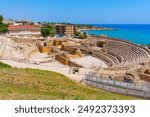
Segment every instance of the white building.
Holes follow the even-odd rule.
[[[37,26],[33,25],[9,25],[8,30],[9,28],[9,35],[12,36],[19,36],[34,37],[40,37],[41,35],[41,28]]]

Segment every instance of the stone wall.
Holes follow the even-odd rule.
[[[68,59],[62,56],[58,55],[54,57],[56,58],[55,59],[61,63],[65,65],[68,65]]]
[[[54,57],[56,58],[55,59],[61,63],[65,65],[67,65],[73,67],[83,67],[75,63],[64,57],[59,55],[58,55]]]
[[[63,41],[64,40],[54,40],[53,42],[53,46],[58,46],[62,45]]]
[[[107,43],[106,42],[100,41],[98,41],[96,45],[98,47],[105,47],[103,46]]]
[[[80,49],[76,47],[72,46],[70,46],[62,45],[61,50],[64,51],[69,52],[71,54],[78,55],[76,56],[83,57],[83,55]]]
[[[62,45],[61,49],[62,51],[66,51],[70,53],[70,54],[74,54],[75,52],[75,48],[70,46]]]
[[[150,75],[148,74],[142,74],[140,77],[140,79],[145,81],[150,82]]]
[[[34,43],[40,40],[41,39],[33,39],[27,38],[23,38],[19,37],[21,38],[14,37],[10,37],[10,39],[11,39],[17,43]]]
[[[68,66],[75,67],[82,67],[82,66],[75,63],[69,60],[68,61]]]
[[[77,55],[67,54],[66,55],[62,55],[66,58],[71,59],[76,59],[81,57]]]
[[[39,46],[39,50],[41,53],[50,52],[51,51],[51,47],[47,46]]]
[[[37,45],[39,49],[39,50],[41,53],[50,52],[53,50],[52,47],[53,43],[50,41],[48,42],[42,42],[38,44]]]

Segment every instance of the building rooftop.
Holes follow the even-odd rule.
[[[18,30],[31,29],[31,30],[35,29],[39,29],[40,31],[40,27],[33,25],[9,25],[8,29],[11,30]]]

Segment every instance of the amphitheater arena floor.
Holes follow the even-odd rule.
[[[71,61],[76,63],[86,68],[90,68],[97,67],[106,68],[107,66],[104,62],[94,57],[90,56],[85,56],[85,57],[74,59],[71,60]]]

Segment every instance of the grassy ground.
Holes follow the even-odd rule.
[[[0,64],[0,99],[16,99],[14,100],[22,99],[20,100],[25,99],[30,100],[28,99],[35,100],[43,99],[45,100],[52,99],[57,100],[55,99],[66,100],[71,99],[75,100],[96,99],[96,100],[101,99],[105,100],[110,99],[116,99],[114,100],[121,99],[139,99],[137,98],[131,97],[123,95],[112,93],[106,91],[85,86],[79,83],[77,83],[71,80],[65,76],[54,72],[38,70],[30,69],[21,69],[11,68],[11,66],[1,63]]]

